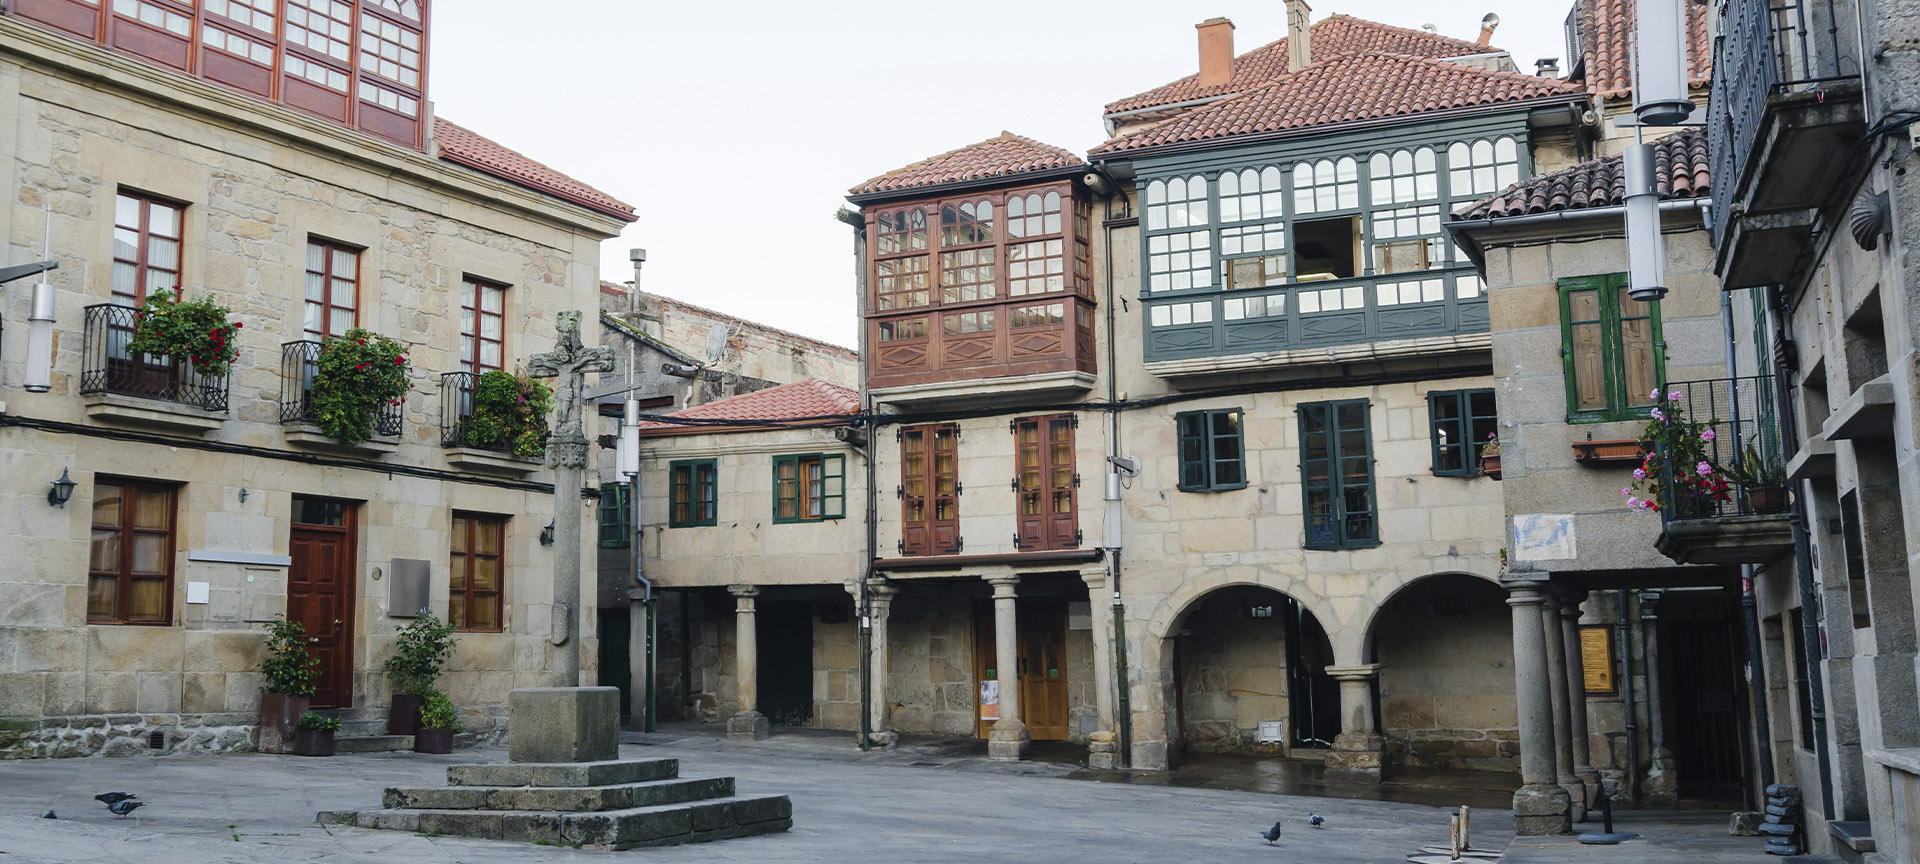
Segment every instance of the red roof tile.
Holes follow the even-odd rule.
[[[637,220],[632,207],[605,193],[463,127],[439,117],[434,118],[434,138],[440,149],[440,158],[475,169],[482,172],[631,222]]]
[[[1635,29],[1636,9],[1634,0],[1580,0],[1578,11],[1581,22],[1581,50],[1584,57],[1584,79],[1589,91],[1602,98],[1615,98],[1631,94],[1633,67],[1629,42]],[[1707,19],[1708,5],[1688,1],[1686,8],[1688,37],[1687,42],[1689,87],[1705,87],[1709,82],[1712,64],[1711,28]]]
[[[751,420],[768,421],[768,426],[754,427],[677,424],[664,421],[641,422],[638,428],[656,430],[655,434],[669,430],[719,432],[768,428],[788,419],[850,416],[861,410],[857,391],[815,378],[809,378],[762,390],[731,396],[681,411],[666,416],[710,420]]]
[[[1620,155],[1581,163],[1559,171],[1531,178],[1452,214],[1453,221],[1466,221],[1547,212],[1576,210],[1620,205],[1624,199],[1624,181]],[[1707,137],[1703,130],[1690,129],[1655,140],[1657,189],[1663,199],[1705,198],[1711,191]]]
[[[1368,52],[1319,61],[1295,73],[1286,74],[1246,93],[1193,109],[1133,133],[1106,142],[1091,152],[1111,153],[1243,135],[1416,114],[1426,112],[1582,93],[1580,87],[1553,79],[1492,70],[1407,55]]]
[[[1084,161],[1073,152],[1004,131],[999,136],[934,156],[870,179],[848,190],[855,195],[888,192],[947,183],[1003,176],[1083,165]]]
[[[1421,30],[1411,30],[1337,14],[1309,25],[1310,54],[1315,61],[1369,51],[1382,51],[1420,57],[1441,58],[1490,53],[1498,49]],[[1287,74],[1289,57],[1286,37],[1236,57],[1231,78],[1224,84],[1201,88],[1196,74],[1106,105],[1105,112],[1109,114],[1239,92]]]

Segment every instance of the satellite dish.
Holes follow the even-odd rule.
[[[710,328],[705,345],[705,353],[709,363],[717,363],[722,357],[729,343],[729,329],[725,323],[715,323]]]

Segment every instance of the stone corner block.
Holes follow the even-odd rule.
[[[614,687],[577,687],[573,688],[528,688],[512,690],[509,695],[509,759],[513,762],[542,763],[564,763],[609,761],[617,758],[620,711],[620,692]]]

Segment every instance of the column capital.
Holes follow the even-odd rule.
[[[993,589],[993,598],[998,599],[1013,599],[1016,595],[1016,589],[1021,577],[1017,575],[993,575],[984,577]]]
[[[1563,595],[1560,599],[1562,616],[1576,621],[1583,615],[1582,606],[1586,598],[1586,592],[1574,592]]]
[[[1380,664],[1359,664],[1348,666],[1328,666],[1323,669],[1328,675],[1342,682],[1363,682],[1374,678],[1380,668]]]
[[[1640,608],[1640,619],[1644,621],[1657,620],[1657,608],[1663,598],[1663,593],[1658,590],[1649,590],[1638,593]]]
[[[1539,581],[1509,581],[1505,586],[1509,592],[1509,597],[1506,602],[1509,606],[1540,605],[1546,601],[1546,583]]]
[[[737,597],[757,597],[761,593],[759,586],[750,584],[734,584],[728,586],[728,592]]]
[[[1091,589],[1097,590],[1102,588],[1108,583],[1108,574],[1106,566],[1086,568],[1079,571],[1079,575],[1083,582]]]

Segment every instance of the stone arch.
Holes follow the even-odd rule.
[[[1439,578],[1468,577],[1480,580],[1496,587],[1502,586],[1498,577],[1461,570],[1428,573],[1403,580],[1382,580],[1369,591],[1366,605],[1367,616],[1360,631],[1358,662],[1372,663],[1377,661],[1375,638],[1381,611],[1387,608],[1390,603],[1409,589]]]
[[[1507,772],[1517,770],[1517,706],[1513,696],[1513,620],[1504,589],[1496,579],[1469,572],[1445,571],[1408,578],[1382,593],[1364,629],[1366,660],[1372,668],[1377,728],[1384,737],[1389,765],[1434,770],[1478,770]]]

